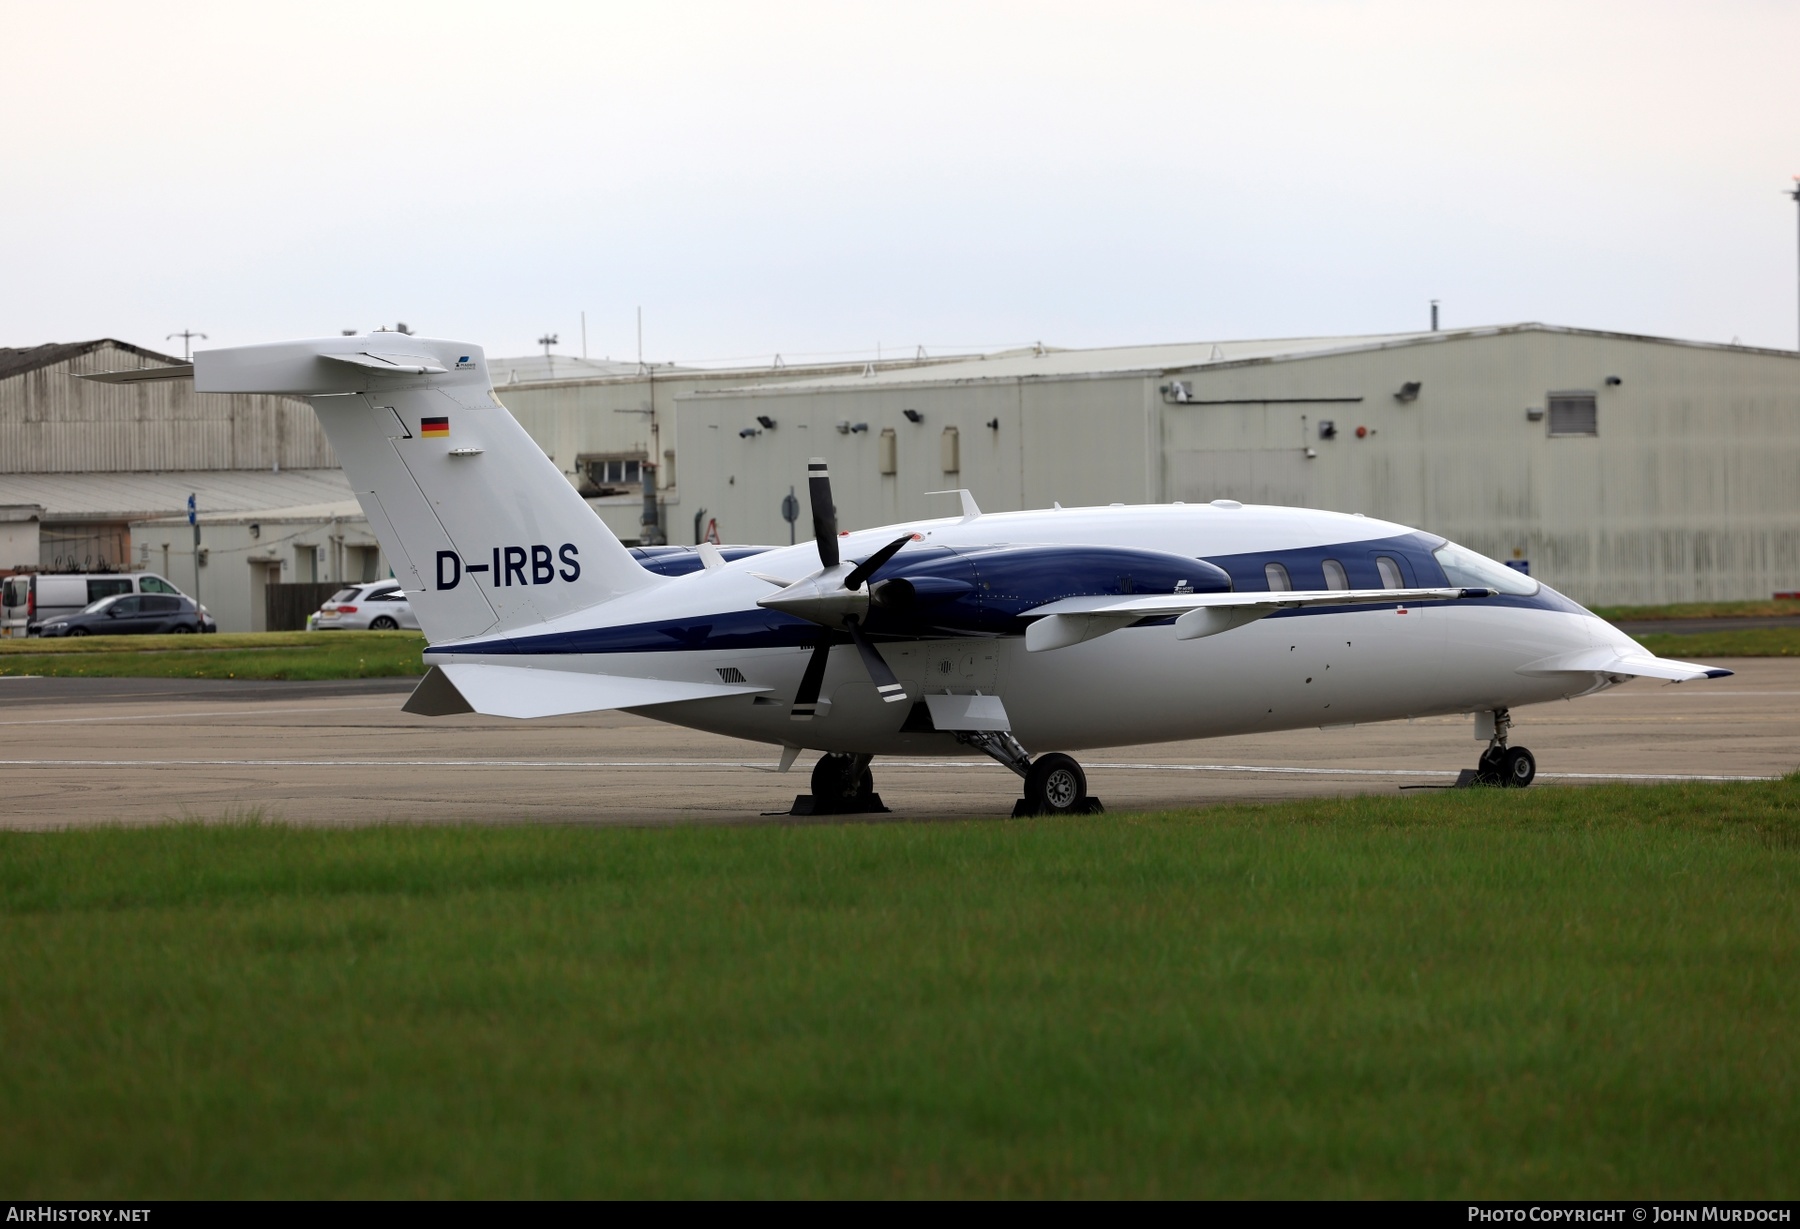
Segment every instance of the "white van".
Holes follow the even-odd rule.
[[[161,576],[150,572],[82,574],[40,573],[8,577],[0,582],[0,635],[11,637],[35,635],[39,624],[51,618],[72,614],[105,597],[128,593],[148,593],[184,596],[178,588]]]

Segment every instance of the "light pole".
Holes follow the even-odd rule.
[[[1785,193],[1795,200],[1797,207],[1800,207],[1800,175],[1795,175],[1793,179],[1796,186]],[[1797,268],[1800,268],[1800,246],[1797,246]],[[1800,245],[1800,230],[1797,230],[1797,245]],[[1799,323],[1796,328],[1800,328]]]
[[[182,338],[184,342],[184,349],[183,362],[191,362],[190,342],[194,338],[209,339],[208,335],[189,330],[185,330],[180,332],[168,334],[164,340],[170,340],[176,337]]]
[[[554,345],[559,344],[559,338],[556,334],[546,333],[537,340],[537,344],[544,346],[549,374],[553,377],[553,357],[550,350]]]

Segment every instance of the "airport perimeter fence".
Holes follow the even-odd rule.
[[[265,586],[266,631],[304,630],[308,616],[315,612],[333,594],[343,587],[340,582],[301,582],[297,583],[270,583]]]

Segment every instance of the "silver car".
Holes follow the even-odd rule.
[[[419,629],[420,625],[405,594],[395,579],[389,579],[346,587],[327,600],[318,611],[308,618],[308,630],[368,630]]]

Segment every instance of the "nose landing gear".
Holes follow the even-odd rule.
[[[816,762],[811,773],[812,794],[797,796],[789,815],[860,814],[886,813],[888,809],[875,791],[870,766],[873,756],[865,754],[827,753]]]
[[[1492,730],[1488,747],[1482,754],[1474,771],[1465,770],[1457,785],[1473,784],[1519,788],[1531,785],[1537,772],[1535,758],[1527,748],[1508,746],[1511,721],[1509,710],[1499,709],[1492,712]]]

